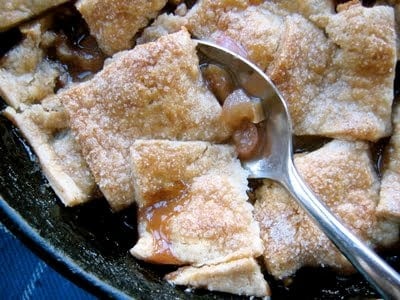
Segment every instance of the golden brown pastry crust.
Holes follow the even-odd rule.
[[[211,291],[218,291],[241,295],[261,297],[270,296],[271,294],[270,289],[262,274],[259,266],[253,258],[243,258],[245,259],[236,260],[216,265],[205,266],[197,268],[193,267],[183,267],[172,273],[167,274],[165,278],[168,281],[173,284],[180,285],[187,285],[196,288],[206,288]]]
[[[131,147],[131,156],[132,174],[134,178],[135,190],[135,201],[140,208],[150,206],[156,201],[162,200],[170,194],[174,197],[177,195],[176,186],[186,186],[191,184],[195,178],[211,172],[217,172],[225,175],[229,173],[241,184],[247,185],[247,181],[242,182],[241,178],[246,178],[247,174],[240,166],[236,153],[233,147],[224,145],[214,145],[207,142],[201,142],[197,141],[189,142],[184,142],[161,140],[136,140]]]
[[[54,7],[63,3],[67,2],[67,0],[42,0],[38,1],[26,0],[5,0],[0,2],[0,31],[2,31],[12,27],[25,20],[29,19],[42,12],[50,8]]]
[[[244,55],[266,71],[288,102],[294,126],[294,130],[297,135],[321,135],[344,139],[375,141],[390,134],[391,130],[390,119],[396,58],[395,30],[393,8],[385,6],[367,8],[356,2],[340,6],[338,13],[332,13],[332,7],[323,1],[291,2],[265,2],[261,4],[257,1],[200,0],[184,17],[164,15],[155,22],[154,26],[146,30],[141,40],[147,40],[165,33],[176,30],[179,24],[185,25],[195,37],[217,41],[226,39],[244,49]],[[303,16],[292,11],[301,7]]]
[[[376,208],[379,198],[379,180],[373,168],[366,143],[334,140],[318,150],[295,158],[295,163],[300,173],[313,190],[327,206],[363,240],[372,247],[380,245],[388,246],[397,240],[399,231],[398,225],[378,218]],[[257,200],[255,204],[255,218],[259,222],[265,249],[264,254],[264,262],[269,272],[278,279],[291,275],[302,266],[330,266],[342,272],[351,271],[351,266],[343,256],[290,196],[286,190],[276,183],[265,181],[264,185],[257,191]]]
[[[221,108],[218,102],[205,86],[200,74],[195,48],[195,43],[185,31],[160,38],[157,42],[137,46],[134,50],[118,53],[93,79],[68,90],[59,96],[70,116],[71,126],[76,135],[86,159],[100,188],[112,207],[116,210],[124,208],[133,202],[134,194],[129,165],[129,148],[136,138],[160,138],[180,140],[202,140],[220,142],[228,138],[230,133],[220,121]]]
[[[252,216],[252,207],[247,203],[245,173],[240,167],[232,147],[200,142],[174,142],[163,140],[137,140],[137,138],[156,138],[223,142],[231,134],[219,121],[220,109],[214,98],[205,88],[198,70],[193,44],[186,33],[180,32],[134,50],[117,54],[107,62],[105,69],[91,81],[62,92],[56,102],[33,105],[54,92],[56,78],[63,72],[60,66],[47,60],[40,46],[45,36],[40,22],[21,27],[26,39],[2,60],[0,72],[0,93],[13,108],[8,108],[5,113],[20,129],[36,151],[46,175],[57,194],[66,205],[70,206],[90,200],[96,187],[92,176],[68,126],[68,117],[57,101],[61,99],[67,107],[76,133],[99,183],[115,211],[124,208],[135,199],[141,211],[155,213],[149,207],[170,201],[181,201],[173,213],[161,217],[168,228],[167,243],[176,264],[193,264],[165,276],[172,283],[253,296],[267,296],[269,289],[254,258],[260,254],[263,248],[258,237],[259,228]],[[198,37],[217,41],[222,38],[232,42],[270,75],[289,103],[296,133],[300,135],[323,135],[337,138],[375,140],[390,134],[390,118],[395,60],[393,10],[388,7],[365,8],[357,1],[350,1],[333,11],[333,1],[321,0],[294,1],[228,0],[202,0],[186,14],[184,8],[180,9],[180,16],[162,15],[138,42],[143,43],[186,27]],[[400,210],[399,104],[394,113],[394,132],[387,150],[378,207],[378,180],[372,168],[365,143],[335,141],[315,152],[296,157],[296,164],[314,189],[343,220],[351,225],[370,246],[389,245],[398,239],[399,228]],[[265,242],[265,264],[274,277],[282,278],[292,274],[303,265],[328,265],[342,271],[351,271],[351,266],[279,185],[266,181],[257,193],[256,216],[262,225],[262,236]],[[133,36],[154,17],[167,1],[111,1],[81,0],[76,4],[103,50],[110,55],[133,46]],[[155,237],[143,219],[139,225],[140,242],[130,251],[137,257],[151,262],[156,251]],[[399,9],[398,0],[387,3]],[[132,175],[129,164],[129,153],[132,157]],[[19,1],[11,1],[9,5],[17,5]],[[174,5],[182,1],[170,0]]]
[[[188,13],[185,17],[187,24],[185,25],[192,34],[198,38],[214,40],[220,32],[236,42],[246,50],[248,58],[258,65],[260,68],[265,69],[268,65],[275,57],[275,53],[282,33],[283,21],[282,17],[274,14],[270,11],[257,6],[251,6],[252,2],[260,2],[258,1],[232,1],[220,0],[214,1],[208,0],[204,0],[198,2]]]
[[[254,220],[252,214],[252,207],[247,201],[247,172],[242,168],[234,150],[233,146],[221,145],[212,145],[206,142],[184,142],[161,140],[136,140],[131,149],[133,173],[141,217],[139,225],[139,241],[131,251],[133,255],[141,259],[152,261],[159,250],[158,235],[164,237],[163,243],[168,245],[168,250],[179,264],[192,264],[198,266],[206,264],[214,264],[244,257],[258,257],[262,251],[258,225]],[[157,211],[162,203],[162,222],[157,221]],[[174,261],[167,261],[163,263],[174,263]]]
[[[141,44],[150,42],[154,41],[158,39],[162,36],[172,33],[178,32],[183,27],[185,27],[187,20],[178,15],[163,13],[156,18],[152,24],[144,29],[142,34],[137,38],[137,44]]]
[[[393,14],[393,10],[387,7],[367,8],[354,4],[336,14],[317,17],[314,19],[326,32],[328,39],[317,28],[295,16],[286,18],[287,29],[281,43],[278,58],[267,71],[288,102],[296,134],[301,135],[322,135],[346,139],[361,139],[374,141],[390,134],[390,119],[393,90],[394,68],[396,59]]]
[[[314,16],[323,15],[329,15],[335,13],[335,5],[334,1],[330,0],[271,0],[267,1],[264,1],[264,5],[277,14],[282,15],[299,14],[308,19],[310,18],[312,20]]]
[[[289,109],[295,131],[297,135],[318,134],[324,135],[324,131],[320,129],[325,118],[331,114],[337,117],[326,104],[319,100],[319,95],[322,91],[324,83],[325,73],[331,64],[334,51],[334,46],[327,39],[323,32],[313,24],[299,15],[290,15],[285,18],[282,37],[276,52],[276,59],[269,64],[266,72],[277,86],[280,91],[289,105]],[[319,105],[325,106],[319,110]]]
[[[80,149],[68,127],[68,117],[63,109],[59,107],[55,110],[51,99],[45,99],[43,105],[34,105],[24,108],[23,112],[19,113],[9,106],[4,112],[5,116],[9,118],[19,128],[34,150],[42,167],[42,169],[52,188],[63,203],[67,206],[74,206],[89,201],[95,197],[97,188],[92,175],[85,161],[82,156]]]
[[[111,55],[119,51],[128,49],[132,47],[134,43],[133,38],[137,32],[148,24],[149,20],[155,18],[157,14],[165,5],[168,0],[149,0],[145,1],[133,0],[79,0],[76,4],[76,6],[88,24],[91,32],[96,38],[100,47],[106,54]]]
[[[330,40],[334,42],[338,47],[333,58],[333,66],[326,76],[329,81],[324,84],[329,84],[331,80],[336,80],[334,86],[339,86],[338,91],[331,90],[327,87],[321,101],[329,98],[336,102],[347,101],[348,105],[343,105],[341,110],[336,111],[341,117],[334,121],[339,128],[333,131],[332,136],[346,138],[365,139],[374,141],[391,133],[391,126],[390,121],[396,58],[396,51],[393,8],[381,7],[366,8],[358,4],[331,16],[325,28]],[[330,135],[329,122],[323,124],[328,135]]]
[[[57,98],[53,95],[59,78],[67,74],[61,64],[49,60],[46,56],[47,47],[53,44],[56,37],[54,33],[48,30],[50,18],[44,17],[19,27],[24,37],[21,43],[8,52],[1,60],[0,77],[0,94],[10,106],[4,111],[4,115],[10,119],[19,128],[34,150],[39,159],[43,172],[57,195],[66,206],[74,206],[88,201],[99,196],[94,179],[69,128],[68,116]]]
[[[392,219],[398,222],[400,221],[400,104],[398,103],[394,106],[393,113],[393,133],[384,155],[384,161],[383,172],[380,195],[380,201],[378,207],[378,211],[380,215],[386,218]]]
[[[393,7],[394,8],[395,16],[396,36],[397,36],[396,40],[397,50],[397,58],[399,61],[400,55],[400,1],[396,0],[380,0],[376,1],[375,5],[389,5]]]
[[[56,86],[57,79],[65,72],[59,63],[52,62],[46,58],[45,51],[41,48],[42,44],[46,43],[46,39],[52,39],[51,33],[46,32],[44,24],[39,21],[21,27],[21,31],[24,36],[24,40],[18,45],[7,53],[0,61],[0,95],[8,104],[16,109],[22,104],[29,104],[39,102],[47,96],[53,94]]]

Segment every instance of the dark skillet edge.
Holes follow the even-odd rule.
[[[76,284],[95,296],[102,298],[119,299],[133,299],[130,296],[105,283],[95,276],[85,271],[76,264],[70,259],[59,252],[44,239],[10,206],[9,206],[0,193],[0,220],[6,227],[11,232],[26,246],[35,254],[49,265],[55,270]]]

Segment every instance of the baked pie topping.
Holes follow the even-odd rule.
[[[351,142],[335,140],[317,150],[306,154],[299,154],[295,159],[295,164],[301,174],[312,189],[329,208],[365,242],[372,247],[383,246],[388,246],[398,240],[399,231],[398,224],[379,218],[376,209],[379,199],[379,181],[371,163],[367,144],[363,142]],[[352,271],[351,265],[290,196],[286,190],[276,183],[267,180],[256,192],[257,198],[255,205],[255,218],[259,222],[265,247],[264,256],[264,261],[269,273],[278,278],[283,278],[291,275],[302,266],[328,266],[344,272]]]
[[[220,291],[234,294],[250,296],[263,297],[271,295],[271,291],[262,274],[260,268],[255,259],[251,258],[242,258],[244,259],[235,260],[215,265],[196,267],[183,267],[172,273],[166,275],[166,280],[173,284],[200,287],[205,287],[212,291]]]
[[[23,0],[9,0],[0,2],[0,32],[16,25],[21,22],[29,19],[46,10],[61,4],[67,2],[67,0],[43,0],[39,1]]]
[[[17,112],[13,108],[9,107],[5,110],[4,114],[17,125],[34,150],[42,166],[43,171],[60,200],[67,206],[74,206],[91,200],[99,196],[96,184],[89,168],[84,158],[82,157],[79,144],[76,141],[69,127],[68,117],[65,111],[56,104],[52,98],[48,98],[43,101],[42,106],[37,104],[27,107],[21,112]]]
[[[229,137],[230,132],[220,119],[221,108],[217,100],[206,87],[202,79],[195,50],[195,44],[185,30],[166,36],[155,42],[137,46],[132,50],[120,53],[112,58],[94,78],[62,92],[58,94],[70,117],[72,129],[76,134],[84,155],[102,192],[114,210],[121,210],[134,202],[134,191],[129,163],[129,148],[136,138],[156,138],[182,140],[199,140],[221,142]]]
[[[165,5],[168,0],[149,0],[145,1],[129,0],[78,0],[76,6],[88,24],[92,35],[96,37],[100,47],[106,54],[110,55],[123,50],[130,49],[133,45],[133,39],[135,35],[139,30],[147,25],[150,19],[154,18],[157,14]]]
[[[169,251],[182,264],[191,264],[195,265],[214,264],[244,257],[258,257],[262,250],[258,226],[253,220],[251,206],[247,201],[247,172],[242,169],[232,146],[224,145],[212,145],[207,142],[152,140],[136,140],[131,148],[132,166],[135,189],[135,197],[139,207],[139,241],[131,251],[134,256],[153,262],[155,253],[159,259],[160,244],[169,246],[160,249]]]
[[[377,210],[385,218],[393,219],[399,221],[400,219],[400,105],[398,102],[393,109],[393,135],[392,135],[388,146],[384,155],[384,162],[383,171],[380,194],[380,200]]]
[[[221,35],[231,40],[241,47],[248,58],[264,70],[276,84],[288,103],[296,135],[320,135],[343,139],[375,141],[390,134],[391,130],[390,120],[396,57],[396,44],[393,8],[386,6],[363,7],[356,1],[338,8],[339,13],[333,13],[327,1],[298,3],[294,3],[268,1],[258,5],[249,1],[203,0],[198,2],[182,17],[162,14],[149,29],[145,30],[142,39],[147,40],[175,30],[181,26],[186,26],[195,37],[219,42]],[[304,16],[289,11],[298,7]]]
[[[297,137],[307,146],[297,150],[295,164],[311,187],[331,209],[372,248],[388,248],[399,239],[400,200],[399,135],[399,104],[395,102],[392,113],[393,83],[397,58],[396,33],[399,29],[399,4],[395,1],[377,1],[376,5],[363,6],[359,1],[348,1],[336,6],[336,1],[320,0],[314,1],[209,0],[187,1],[177,0],[127,1],[81,0],[52,9],[64,1],[45,1],[41,2],[10,1],[0,4],[0,31],[25,21],[19,28],[23,40],[0,58],[0,94],[9,106],[3,113],[18,126],[37,154],[44,173],[58,196],[66,206],[82,204],[99,196],[97,185],[115,212],[133,204],[137,205],[139,239],[130,251],[135,257],[149,262],[177,266],[177,270],[164,276],[169,283],[251,296],[269,296],[270,291],[257,260],[261,258],[272,277],[282,279],[292,275],[303,266],[329,266],[341,272],[352,272],[352,267],[280,185],[267,180],[255,186],[249,201],[247,174],[237,158],[251,158],[262,143],[263,115],[259,100],[251,98],[237,86],[229,71],[211,63],[200,65],[192,37],[209,40],[226,47],[256,64],[269,75],[287,101]],[[378,177],[369,153],[370,143],[391,136],[383,157],[382,178]],[[244,88],[249,91],[257,85],[250,80]],[[320,148],[319,142],[328,138],[334,139]]]
[[[39,102],[47,96],[53,94],[57,84],[57,79],[63,75],[64,71],[63,67],[59,63],[47,60],[45,50],[40,46],[47,43],[55,37],[46,30],[45,20],[35,22],[25,25],[20,29],[24,37],[22,43],[12,49],[1,58],[0,65],[0,94],[6,102],[17,110],[21,104],[29,104]]]

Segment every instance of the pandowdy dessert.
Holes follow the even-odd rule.
[[[364,7],[357,1],[338,6],[337,13],[330,9],[331,1],[313,1],[319,4],[306,1],[296,13],[290,12],[297,5],[279,1],[258,1],[260,5],[252,5],[251,1],[222,1],[201,0],[182,17],[163,15],[149,28],[144,31],[147,41],[185,25],[194,36],[228,45],[229,40],[235,41],[250,60],[254,62],[270,76],[288,103],[296,135],[320,135],[343,139],[355,139],[375,141],[390,134],[391,127],[390,122],[393,84],[396,59],[396,45],[393,8],[386,6]]]
[[[263,296],[267,295],[268,287],[258,266],[254,259],[262,254],[263,248],[258,225],[252,214],[253,208],[248,201],[247,190],[247,172],[241,167],[233,146],[225,145],[213,145],[208,142],[193,141],[136,140],[131,148],[132,173],[135,189],[135,198],[139,207],[139,240],[131,250],[133,256],[153,263],[185,265],[175,272],[166,275],[166,279],[175,284],[189,283],[212,287],[220,291],[231,292],[248,295]],[[246,285],[237,285],[237,281],[243,281]]]
[[[400,208],[399,103],[394,97],[394,82],[398,49],[398,1],[378,1],[365,7],[361,1],[288,1],[284,0],[112,1],[80,0],[75,3],[60,4],[66,1],[46,1],[41,4],[23,1],[9,1],[0,5],[0,31],[17,26],[22,38],[0,58],[0,95],[8,106],[3,112],[20,130],[36,153],[44,173],[55,192],[65,206],[81,205],[104,196],[114,212],[136,205],[138,238],[128,251],[137,259],[150,263],[174,266],[163,278],[172,284],[248,296],[265,297],[274,293],[266,281],[267,275],[279,280],[290,278],[302,267],[330,267],[342,275],[354,272],[352,266],[295,202],[284,188],[272,181],[252,182],[240,163],[240,157],[251,156],[262,126],[255,124],[262,120],[257,111],[257,100],[244,93],[225,69],[215,64],[199,64],[194,38],[212,41],[249,59],[269,75],[288,103],[296,138],[309,146],[296,148],[295,166],[320,199],[369,246],[377,250],[390,248],[399,241]],[[385,145],[382,157],[375,158],[374,149],[378,145]],[[330,141],[321,146],[312,141],[322,138]]]
[[[113,209],[119,210],[134,202],[134,191],[129,160],[129,148],[137,138],[154,138],[180,140],[199,140],[221,142],[228,139],[230,132],[220,120],[221,108],[215,97],[207,88],[201,76],[194,44],[186,30],[182,31],[162,37],[156,42],[140,45],[129,51],[119,53],[109,60],[103,69],[90,80],[60,92],[58,96],[69,115],[71,126],[82,148],[82,152],[92,171],[98,185]]]

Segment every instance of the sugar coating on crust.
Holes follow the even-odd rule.
[[[283,18],[262,7],[249,5],[251,1],[225,1],[221,0],[215,1],[206,1],[199,1],[188,13],[185,17],[187,21],[186,27],[195,36],[202,39],[207,39],[215,41],[221,33],[226,37],[233,40],[246,50],[248,58],[258,65],[260,68],[265,69],[271,61],[275,58],[275,54],[278,47],[283,25]]]
[[[177,196],[177,185],[181,186],[190,185],[193,181],[196,178],[210,172],[224,175],[231,174],[232,178],[238,182],[244,193],[247,189],[246,171],[241,168],[235,151],[233,147],[224,145],[213,145],[207,142],[182,142],[162,140],[136,140],[131,147],[131,162],[132,170],[135,186],[135,200],[140,208],[149,206],[160,200],[159,197]]]
[[[81,153],[80,147],[75,140],[68,126],[68,116],[58,104],[51,103],[52,99],[45,99],[43,105],[34,105],[27,107],[20,113],[16,112],[13,108],[9,107],[5,110],[4,114],[19,128],[22,134],[29,142],[38,157],[44,173],[50,184],[61,201],[67,206],[74,206],[82,203],[87,202],[96,197],[96,192],[97,188],[92,175]]]
[[[333,43],[336,49],[333,54],[331,64],[324,73],[324,80],[320,94],[308,105],[309,113],[304,116],[303,121],[296,120],[299,134],[321,134],[338,138],[351,139],[361,139],[375,141],[391,133],[391,125],[390,121],[396,58],[396,44],[393,8],[380,6],[371,8],[364,7],[359,4],[354,4],[342,9],[336,14],[316,18],[326,32],[329,42]],[[313,121],[306,121],[314,115],[318,117]]]
[[[203,0],[198,2],[182,17],[174,15],[161,15],[152,26],[145,30],[141,40],[148,40],[175,30],[184,24],[195,37],[212,40],[217,43],[242,49],[241,53],[266,71],[281,92],[288,104],[296,135],[320,135],[343,139],[375,141],[392,133],[390,120],[396,57],[396,40],[393,8],[386,6],[364,7],[359,3],[353,2],[339,6],[338,14],[333,12],[332,5],[324,1],[289,2],[285,1],[270,1],[259,4],[260,1]]]
[[[168,0],[149,0],[145,1],[131,0],[79,0],[76,4],[76,6],[88,24],[91,34],[95,36],[100,47],[106,54],[111,55],[119,51],[126,50],[132,47],[134,43],[133,38],[137,32],[148,24],[149,20],[155,18],[157,14],[166,4]]]
[[[67,2],[67,0],[43,0],[39,1],[25,0],[5,0],[0,2],[0,30],[5,30],[14,26],[23,21],[29,19],[46,10],[53,7],[61,4]]]
[[[335,118],[339,117],[329,107],[329,99],[324,103],[320,100],[319,96],[323,90],[326,69],[330,67],[334,50],[333,44],[328,41],[324,33],[312,23],[308,21],[300,15],[290,15],[285,18],[282,37],[280,41],[275,60],[267,67],[267,73],[276,85],[288,103],[291,117],[293,122],[295,133],[300,135],[307,134],[319,134],[324,135],[323,131],[319,129],[326,118],[332,114]],[[337,124],[334,128],[329,129],[334,130],[341,125]],[[319,110],[318,105],[325,106]],[[318,104],[314,103],[318,100]]]
[[[169,282],[178,285],[186,285],[195,288],[206,288],[211,291],[215,291],[226,292],[239,295],[262,297],[269,296],[271,295],[270,289],[267,282],[266,282],[258,264],[253,258],[245,258],[215,265],[209,265],[201,267],[183,267],[174,272],[167,274],[164,278]]]
[[[119,210],[134,202],[134,192],[129,164],[129,148],[136,138],[157,138],[177,140],[201,140],[221,142],[228,138],[230,133],[220,120],[221,107],[216,99],[206,87],[202,79],[195,50],[196,45],[187,32],[181,31],[174,34],[162,37],[156,42],[138,46],[132,50],[119,53],[92,79],[67,90],[59,96],[69,115],[72,129],[76,134],[84,155],[95,177],[97,183],[113,209]]]
[[[400,104],[398,103],[394,106],[393,115],[393,134],[391,137],[389,144],[385,150],[383,171],[380,194],[380,201],[378,207],[379,214],[386,218],[389,218],[400,222]]]
[[[247,201],[247,172],[241,166],[233,146],[215,145],[205,142],[184,142],[160,140],[138,140],[133,144],[131,151],[133,175],[139,204],[139,242],[132,248],[131,253],[138,258],[153,262],[200,265],[218,263],[245,257],[258,257],[262,251],[258,225],[253,218],[252,207]],[[168,252],[172,259],[160,261],[160,252]]]
[[[51,33],[45,31],[45,26],[39,21],[21,27],[21,31],[24,37],[22,42],[7,53],[2,58],[0,62],[0,95],[9,105],[16,109],[22,104],[29,104],[39,102],[47,96],[53,94],[56,86],[57,78],[64,73],[63,69],[60,64],[48,60],[45,56],[45,51],[40,47],[46,43],[46,39],[52,39]]]
[[[307,18],[317,15],[327,15],[335,13],[334,1],[328,0],[270,0],[267,5],[268,5],[278,13],[284,15],[296,13],[301,15]],[[271,3],[275,4],[277,9],[274,9],[274,6],[271,5]]]
[[[156,18],[152,24],[144,28],[143,32],[136,40],[137,44],[141,44],[151,42],[156,40],[162,36],[172,33],[177,32],[183,27],[187,24],[187,20],[178,15],[166,13],[163,13]]]
[[[387,246],[397,241],[399,230],[398,225],[381,219],[377,216],[376,209],[379,198],[379,180],[373,168],[366,143],[334,140],[318,150],[295,158],[295,164],[300,173],[311,188],[330,209],[337,216],[345,223],[368,245],[372,247],[381,245]],[[263,186],[257,190],[257,200],[255,204],[255,218],[259,222],[261,230],[261,236],[264,242],[264,262],[269,272],[276,278],[283,278],[291,275],[302,266],[330,266],[342,272],[352,271],[350,264],[291,197],[286,190],[276,183],[265,181]]]

